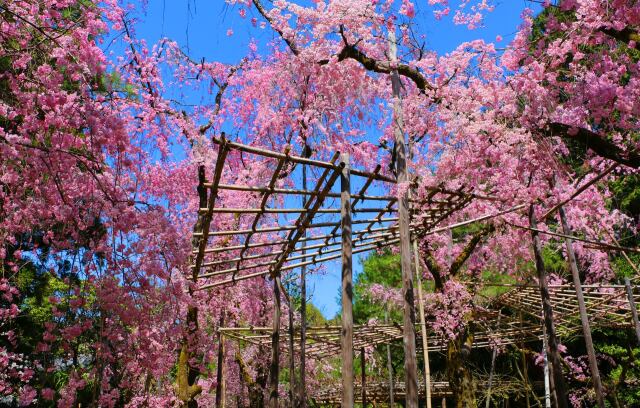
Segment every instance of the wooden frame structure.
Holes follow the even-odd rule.
[[[408,197],[369,194],[368,190],[374,182],[384,183],[387,191],[394,191],[396,179],[382,174],[380,165],[371,172],[351,168],[348,155],[334,154],[330,161],[317,160],[290,154],[289,149],[282,153],[230,141],[223,136],[212,140],[218,149],[213,178],[202,182],[198,188],[208,190],[206,205],[197,211],[202,228],[195,232],[192,270],[193,290],[212,290],[250,279],[270,277],[273,282],[274,302],[274,325],[271,330],[272,356],[270,406],[278,406],[278,383],[280,342],[280,316],[281,294],[288,298],[281,281],[282,273],[342,258],[343,314],[341,336],[343,371],[343,387],[345,406],[352,406],[353,396],[353,374],[352,255],[402,243],[404,264],[410,268],[410,229],[429,229],[458,209],[469,203],[474,195],[463,190],[449,191],[443,188],[433,188],[421,203],[421,218],[412,221]],[[225,172],[225,164],[229,157],[241,157],[251,155],[270,172],[266,186],[253,186],[244,184]],[[293,170],[297,165],[319,174],[312,189],[294,188]],[[250,207],[222,207],[216,204],[218,197],[228,191],[235,191],[247,195],[243,203],[260,202]],[[404,332],[415,324],[413,299],[406,298]],[[405,364],[415,364],[415,343],[405,335]],[[227,218],[218,224],[229,226],[211,231],[213,214]],[[290,207],[292,197],[304,198],[302,206]],[[411,287],[412,276],[410,272],[403,280]],[[352,194],[352,185],[360,185],[358,193]],[[334,191],[334,186],[340,178],[340,192]],[[292,223],[285,219],[287,215],[296,215]],[[334,199],[339,199],[339,206],[333,205]]]
[[[260,344],[270,341],[272,352],[270,406],[278,406],[279,357],[283,338],[288,334],[290,356],[299,353],[311,357],[342,353],[343,393],[342,406],[352,406],[355,399],[353,368],[354,349],[391,342],[403,337],[408,404],[417,405],[416,343],[415,312],[413,301],[413,273],[411,265],[411,234],[421,236],[491,218],[527,207],[523,204],[499,212],[445,227],[438,227],[439,223],[477,198],[490,199],[463,190],[451,191],[434,186],[423,199],[411,199],[406,192],[398,191],[399,196],[370,194],[369,189],[375,183],[382,183],[386,192],[395,190],[396,179],[382,174],[380,166],[370,172],[351,168],[348,155],[335,154],[327,161],[292,155],[289,148],[282,153],[230,141],[223,137],[212,139],[218,150],[213,179],[201,181],[198,191],[207,190],[206,205],[198,209],[200,228],[195,232],[192,271],[193,286],[189,290],[212,290],[252,279],[271,277],[274,296],[274,324],[268,335],[265,328],[252,328],[253,334],[247,334],[245,329],[222,328],[223,336]],[[293,341],[298,331],[290,324],[287,332],[280,329],[281,295],[289,299],[281,280],[283,273],[290,275],[294,270],[338,259],[342,260],[342,326],[338,328],[308,328],[309,335],[301,334],[300,343],[305,344],[306,338],[314,339],[296,351]],[[404,326],[354,327],[352,313],[352,255],[396,245],[400,247],[403,274]],[[629,291],[617,286],[610,295],[602,289],[580,288],[549,289],[524,286],[501,297],[498,302],[539,318],[543,313],[538,299],[544,298],[546,323],[554,309],[562,333],[572,331],[577,327],[575,316],[581,315],[584,333],[590,332],[585,324],[586,307],[596,311],[594,318],[624,325],[625,308],[616,306]],[[500,327],[488,327],[476,335],[476,347],[486,347],[496,338],[501,338],[503,344],[536,340],[543,336],[538,325],[523,327],[505,317]],[[267,174],[265,185],[253,186],[239,182],[237,175],[224,171],[228,157],[242,158],[247,155],[253,155]],[[566,227],[562,234],[537,229],[534,218],[529,227],[514,225],[531,231],[535,242],[538,233],[549,234],[565,239],[570,251],[571,240],[581,240],[605,250],[637,250],[573,237]],[[317,175],[313,189],[295,188],[294,169],[298,166]],[[229,191],[244,194],[243,204],[254,203],[250,206],[226,207],[216,206],[217,198]],[[406,152],[400,148],[397,171],[399,181],[407,182]],[[436,338],[429,341],[428,350],[439,350],[444,343]],[[210,230],[214,213],[223,218],[214,232]],[[303,205],[291,206],[292,197],[302,199]],[[358,186],[358,193],[352,193],[352,186]],[[576,307],[571,299],[580,298]],[[340,179],[339,191],[334,187]],[[295,216],[293,221],[286,219],[290,215]],[[421,212],[413,210],[417,204]]]
[[[377,404],[388,404],[390,399],[390,394],[387,382],[369,382],[365,384],[367,402]],[[340,406],[342,403],[340,396],[340,390],[336,387],[327,387],[319,390],[309,397],[318,405],[327,405]],[[438,398],[443,398],[452,396],[453,394],[447,381],[432,381],[430,388],[431,396]],[[493,383],[492,387],[496,393],[504,393],[514,389],[520,385],[519,383],[502,379]],[[405,401],[406,397],[406,387],[404,382],[394,382],[393,394],[397,401]],[[425,386],[421,382],[419,385],[420,394],[420,398],[423,399],[425,394]],[[354,388],[358,391],[357,395],[362,395],[362,383],[356,383]],[[488,381],[479,384],[478,390],[482,390],[488,386]],[[541,389],[543,385],[539,383],[533,383],[534,388]],[[363,398],[359,397],[355,402],[361,403]],[[477,394],[482,397],[482,392]]]
[[[589,320],[593,326],[613,328],[625,328],[634,327],[632,309],[627,292],[626,285],[582,285],[586,307],[589,312]],[[550,298],[552,307],[554,311],[554,318],[558,332],[562,336],[576,331],[580,326],[579,306],[573,285],[567,284],[563,285],[549,285]],[[508,285],[515,288],[495,298],[492,307],[508,307],[514,310],[518,310],[534,319],[540,320],[542,316],[542,309],[537,285]],[[636,290],[633,296],[634,306],[638,307],[640,296]]]

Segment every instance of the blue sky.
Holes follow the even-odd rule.
[[[277,35],[268,28],[253,27],[250,22],[251,17],[256,17],[261,20],[256,10],[250,10],[245,18],[240,17],[236,6],[231,6],[220,0],[147,0],[147,5],[142,13],[138,13],[139,19],[136,29],[136,36],[151,44],[163,37],[167,37],[177,42],[195,60],[205,59],[209,61],[217,61],[234,64],[246,55],[249,43],[254,40],[259,46],[259,50],[266,51],[265,45]],[[525,8],[539,9],[539,5],[527,0],[494,0],[495,10],[486,16],[484,27],[470,31],[464,27],[456,26],[448,19],[435,21],[426,0],[416,0],[416,21],[422,33],[426,34],[428,48],[444,54],[456,48],[459,43],[480,38],[489,41],[495,41],[497,35],[502,36],[502,46],[506,45],[513,37],[520,22],[520,15]],[[333,317],[339,310],[337,299],[340,283],[340,263],[328,263],[325,275],[310,277],[308,285],[312,301],[326,317]],[[361,269],[359,256],[354,256],[354,273],[357,274]],[[233,30],[233,35],[227,36],[228,29]]]

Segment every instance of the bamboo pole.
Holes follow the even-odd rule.
[[[225,404],[225,380],[224,375],[225,371],[224,368],[225,340],[223,333],[220,330],[218,333],[218,338],[219,344],[217,360],[217,372],[216,395],[216,408],[224,408]],[[219,328],[224,325],[224,311],[220,318]]]
[[[211,288],[231,283],[235,284],[236,282],[257,277],[261,277],[271,273],[271,270],[263,270],[263,271],[231,278],[201,286],[196,290],[202,290]],[[399,239],[395,239],[387,242],[371,244],[366,246],[358,247],[351,252],[354,254],[390,246],[399,242]],[[341,254],[320,258],[315,262],[308,261],[285,266],[279,269],[280,271],[284,271],[298,268],[302,266],[341,258]]]
[[[592,376],[592,380],[599,408],[604,408],[605,406],[603,390],[597,363],[595,352],[591,335],[591,331],[581,284],[580,278],[573,246],[571,238],[566,237],[565,242],[569,265],[571,271],[582,324],[582,328]],[[566,220],[566,216],[563,207],[559,207],[558,210],[564,234],[568,236],[573,235]]]
[[[290,373],[289,378],[289,393],[290,407],[295,407],[295,399],[296,395],[295,390],[295,361],[294,338],[294,318],[293,303],[291,298],[289,295],[288,300],[288,313],[289,325],[288,330],[289,352],[289,369]]]
[[[360,351],[361,359],[361,392],[362,408],[366,408],[367,404],[366,383],[366,375],[365,352],[365,348],[361,347]]]
[[[239,268],[235,267],[212,272],[208,272],[198,275],[199,278],[203,278],[224,275],[230,273],[235,273],[242,271],[270,265],[275,265],[278,261],[274,259],[263,262],[245,265]],[[354,248],[371,247],[371,245],[384,244],[398,237],[395,235],[383,235],[381,239],[376,239],[370,242],[363,242],[353,246]],[[285,252],[276,252],[263,256],[250,258],[248,257],[244,260],[259,259],[271,255],[271,256],[283,254]],[[302,259],[309,256],[298,255],[300,256],[291,256],[286,259],[286,262]],[[322,252],[325,255],[339,252],[341,251],[340,247]],[[216,262],[204,263],[203,266],[213,266],[225,263],[221,261],[214,261]],[[317,258],[318,262],[330,259],[330,257]],[[313,261],[307,261],[296,265],[301,266],[303,264],[313,264]],[[233,260],[229,260],[228,262],[237,262],[237,258]],[[315,252],[314,255],[319,255],[319,252]],[[290,251],[290,253],[296,252],[298,251]],[[286,270],[283,267],[282,270]],[[341,243],[336,244],[341,245]]]
[[[280,277],[276,277],[273,282],[274,301],[273,316],[273,330],[271,336],[272,340],[271,344],[272,352],[270,370],[270,387],[269,404],[270,408],[278,408],[279,404],[278,398],[279,378],[279,353],[280,349],[279,345],[280,341],[280,329],[281,307],[280,285],[278,281]]]
[[[638,341],[640,345],[640,323],[634,299],[633,289],[630,282],[629,278],[625,276],[625,286],[629,304],[633,323]]]
[[[348,154],[342,154],[342,161],[345,165],[342,170],[341,175],[341,211],[342,233],[342,284],[341,288],[342,320],[341,345],[342,353],[342,408],[353,408],[354,404],[353,351],[353,292],[352,269],[352,248],[351,244],[352,234],[351,223],[352,219],[351,214],[350,183],[350,166]]]
[[[429,357],[428,350],[428,340],[426,326],[426,322],[424,310],[424,306],[422,282],[422,275],[420,267],[420,260],[419,258],[417,241],[413,240],[414,259],[416,272],[418,291],[418,299],[422,341],[424,365],[425,387],[426,408],[431,408],[432,404],[431,389],[431,378]]]
[[[485,404],[485,408],[489,408],[490,406],[492,386],[495,369],[495,362],[497,354],[497,347],[492,350],[491,364],[489,377],[488,382],[487,392]],[[497,325],[499,330],[502,313],[499,309],[498,314]]]
[[[543,323],[543,348],[542,352],[543,358],[543,369],[545,392],[545,408],[551,408],[551,381],[549,369],[548,350],[548,345],[546,329]]]
[[[553,311],[550,299],[549,290],[547,284],[547,279],[546,272],[542,255],[542,248],[538,232],[531,231],[539,287],[543,310],[544,321],[547,332],[548,338],[549,357],[551,361],[553,372],[553,381],[558,408],[568,408],[568,403],[566,390],[563,376],[560,356],[558,350],[558,346],[553,319]],[[531,228],[536,229],[537,223],[533,205],[530,205],[529,216]]]
[[[390,408],[394,408],[394,385],[393,370],[391,354],[391,348],[389,343],[386,344],[387,358],[387,364],[389,380],[389,404]],[[385,310],[385,323],[388,323],[388,306]]]
[[[226,141],[227,144],[232,148],[244,152],[277,159],[283,158],[286,155],[280,153],[239,143]],[[340,170],[336,164],[329,162],[296,156],[289,156],[289,159],[293,162],[300,164],[308,164],[327,169]],[[369,177],[373,176],[375,180],[392,183],[396,183],[396,179],[379,174],[375,174],[365,171],[353,169],[350,174],[362,177]],[[220,145],[225,140],[213,138],[213,142]]]
[[[404,309],[403,314],[403,335],[406,401],[406,408],[418,408],[418,393],[415,336],[415,309],[413,295],[413,273],[411,265],[410,223],[409,214],[407,191],[400,190],[398,199],[398,211],[400,238],[400,251],[403,288]],[[401,84],[397,70],[393,70],[391,74],[393,97],[393,118],[396,153],[396,166],[398,183],[409,183],[407,168],[407,156],[405,136],[403,131],[400,90]],[[392,61],[396,61],[396,41],[394,29],[389,31],[390,56]]]
[[[299,404],[300,408],[306,408],[306,331],[307,327],[306,316],[306,264],[301,267],[300,283],[301,297],[301,309],[300,313],[301,317],[300,340],[300,371],[299,394]],[[303,263],[306,262],[306,245],[307,231],[305,230],[301,241],[303,259]],[[307,187],[307,167],[303,163],[302,168],[302,186],[305,191]],[[306,196],[302,196],[302,204],[304,208],[307,204]],[[304,151],[310,151],[305,139]]]

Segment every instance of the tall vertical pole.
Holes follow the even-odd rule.
[[[294,313],[293,306],[294,308],[293,300],[289,294],[288,299],[288,318],[289,322],[288,333],[289,359],[289,369],[290,373],[289,378],[289,395],[290,405],[292,408],[295,407],[295,377],[295,363],[294,340]]]
[[[365,353],[365,348],[363,347],[362,346],[360,351],[361,357],[361,380],[362,386],[361,390],[362,408],[366,408],[367,404],[366,387],[366,376]]]
[[[530,399],[529,395],[530,389],[528,373],[527,362],[525,350],[525,345],[523,340],[520,344],[521,355],[523,370],[523,380],[525,385],[526,391],[525,395],[527,408],[530,408]],[[519,318],[521,334],[523,331],[523,322],[522,311],[519,311]]]
[[[352,264],[352,215],[350,185],[350,166],[348,154],[342,154],[341,160],[345,165],[342,171],[341,178],[341,219],[342,241],[342,285],[341,289],[342,319],[341,344],[342,352],[342,408],[353,408],[354,404],[354,388],[353,365],[354,356],[353,349],[353,287]]]
[[[550,358],[553,375],[553,382],[558,408],[568,408],[568,401],[562,370],[561,360],[558,350],[558,346],[553,318],[553,313],[547,281],[546,272],[542,255],[542,247],[538,232],[533,229],[537,229],[537,222],[533,205],[530,206],[529,216],[534,253],[539,287],[542,303],[544,322],[546,328],[548,339],[548,358]]]
[[[387,364],[389,380],[389,407],[392,408],[394,407],[394,383],[393,370],[391,354],[391,347],[389,343],[386,344],[387,356]],[[388,307],[385,311],[385,323],[388,323]]]
[[[413,273],[411,263],[411,249],[409,223],[408,189],[399,189],[398,206],[401,265],[403,287],[402,288],[404,302],[403,313],[403,335],[406,402],[406,408],[418,408],[418,393],[415,334],[415,311],[413,293]],[[397,70],[393,70],[391,74],[393,98],[393,123],[395,140],[396,160],[397,181],[399,185],[409,182],[407,167],[407,157],[405,136],[403,130],[400,90],[401,84]],[[389,39],[390,57],[393,63],[397,61],[396,39],[394,30],[389,30]]]
[[[569,264],[571,271],[577,299],[578,303],[582,326],[583,333],[595,392],[599,408],[605,408],[603,390],[592,339],[589,321],[581,283],[572,241],[570,238],[565,238],[565,242]],[[572,236],[572,232],[568,225],[563,207],[559,207],[559,214],[564,234],[568,236]]]
[[[542,353],[543,357],[543,369],[545,392],[545,408],[551,408],[551,392],[550,379],[549,364],[547,352],[548,347],[546,329],[543,323],[543,349]]]
[[[274,301],[273,318],[272,341],[272,353],[270,371],[270,384],[269,407],[272,408],[278,408],[279,404],[278,399],[279,377],[279,354],[281,307],[280,284],[280,278],[276,277],[273,282]]]
[[[418,248],[417,241],[414,239],[413,243],[414,257],[418,290],[418,297],[419,313],[421,329],[425,381],[425,388],[426,408],[432,408],[430,365],[428,350],[428,341],[424,308],[424,303],[422,283],[422,274],[420,266],[420,260],[418,254]]]
[[[492,352],[491,364],[489,377],[488,384],[486,400],[485,407],[490,408],[491,395],[493,379],[495,370],[495,362],[497,355],[497,347],[495,347]],[[497,327],[496,331],[498,332],[501,319],[501,312],[499,309],[497,323]]]
[[[633,322],[635,329],[636,335],[640,345],[640,323],[634,299],[633,289],[630,282],[629,278],[625,276],[625,286]]]
[[[216,395],[216,408],[224,408],[225,383],[224,372],[225,338],[221,331],[219,329],[218,336],[219,346],[218,350],[217,363],[217,372]],[[224,311],[220,318],[220,322],[219,327],[220,329],[224,324]]]
[[[306,352],[306,270],[306,266],[303,265],[301,269],[301,284],[300,288],[301,304],[301,309],[300,314],[301,322],[300,333],[301,331],[300,346],[300,363],[299,398],[299,408],[306,408]],[[302,186],[303,190],[307,190],[307,166],[303,164],[302,167]],[[306,255],[306,241],[301,241],[302,251],[302,256]],[[306,195],[302,195],[302,208],[306,208]],[[309,149],[305,139],[305,146],[304,148],[305,156]],[[306,258],[302,258],[302,263],[306,262]],[[303,236],[306,237],[306,228]]]

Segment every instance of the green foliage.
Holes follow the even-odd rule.
[[[387,312],[387,305],[382,305],[375,302],[368,296],[370,284],[377,283],[389,288],[402,288],[400,260],[399,256],[388,251],[381,254],[371,253],[362,263],[363,268],[361,273],[356,276],[354,284],[354,324],[361,324],[367,323],[369,319],[376,318],[381,322],[385,321],[385,316]],[[399,311],[388,309],[389,319],[393,321],[401,321],[401,316]]]

